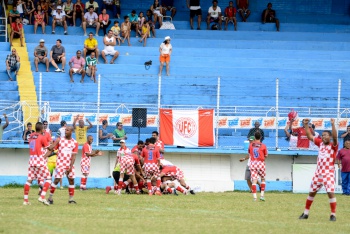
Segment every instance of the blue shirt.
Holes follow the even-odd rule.
[[[131,23],[134,22],[138,22],[138,16],[136,13],[133,17],[131,13],[129,13],[128,16]]]

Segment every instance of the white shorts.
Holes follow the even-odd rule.
[[[159,10],[155,10],[154,9],[153,14],[155,14],[160,17],[164,16],[160,13],[160,11]]]
[[[114,54],[118,51],[114,50],[104,50],[102,51],[106,54],[104,55],[110,55],[114,56]]]
[[[72,69],[74,74],[81,74],[81,69],[73,68]],[[78,71],[79,71],[79,72],[78,73]]]
[[[86,69],[86,75],[91,76],[91,71],[88,66]]]

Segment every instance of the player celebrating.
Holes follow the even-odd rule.
[[[50,150],[54,147],[58,149],[56,166],[55,173],[55,180],[51,185],[50,196],[48,200],[50,204],[53,204],[53,195],[55,191],[57,185],[65,173],[68,179],[69,184],[68,188],[69,194],[69,199],[68,204],[77,204],[74,200],[74,181],[75,175],[74,164],[77,152],[78,152],[78,142],[74,139],[72,137],[73,128],[71,126],[67,126],[65,130],[65,137],[57,138],[54,144]]]
[[[172,166],[162,166],[162,169],[160,175],[161,179],[163,176],[167,177],[171,177],[172,180],[178,180],[182,186],[186,189],[186,194],[188,190],[191,194],[195,195],[194,191],[191,189],[189,185],[187,185],[184,179],[184,174],[182,170],[176,166],[174,165],[170,165]],[[177,189],[178,191],[183,192],[181,191]],[[164,181],[167,179],[163,180]]]
[[[140,162],[138,157],[137,152],[134,153],[125,155],[121,160],[120,167],[120,175],[118,183],[118,187],[117,194],[120,195],[124,182],[123,184],[124,174],[125,174],[129,175],[137,194],[141,194],[140,193],[137,181],[135,175],[135,167],[138,173],[141,173],[141,169]]]
[[[155,138],[156,142],[155,141],[155,146],[159,148],[160,156],[161,159],[164,159],[164,144],[159,138],[159,133],[157,131],[153,131],[152,133],[152,137]]]
[[[41,122],[37,122],[35,128],[36,132],[32,133],[29,138],[29,152],[30,154],[28,172],[28,176],[26,184],[24,186],[24,200],[23,205],[30,205],[28,200],[28,196],[31,184],[34,179],[42,180],[47,179],[44,185],[39,198],[38,197],[38,201],[46,205],[49,205],[49,202],[45,198],[46,192],[49,187],[51,182],[51,178],[50,173],[47,167],[46,159],[46,155],[44,155],[44,149],[50,145],[43,134],[43,125]]]
[[[338,150],[338,146],[337,131],[335,127],[335,120],[331,118],[332,132],[328,131],[323,131],[322,135],[322,139],[313,136],[309,128],[309,119],[304,119],[303,122],[308,139],[313,141],[319,148],[319,151],[317,161],[317,167],[310,186],[309,195],[306,201],[305,209],[299,219],[308,219],[309,213],[310,208],[313,202],[314,198],[321,187],[324,186],[327,192],[329,199],[330,206],[331,210],[330,221],[336,221],[336,200],[334,192],[335,190],[334,166],[336,155]],[[333,138],[333,142],[329,139],[332,137]]]
[[[91,157],[100,156],[102,156],[102,152],[101,152],[98,150],[92,152],[92,146],[93,138],[90,134],[87,138],[87,142],[83,145],[81,163],[81,171],[82,175],[81,180],[80,190],[86,190],[86,188],[87,178],[90,172],[90,169]]]
[[[252,190],[254,201],[256,201],[257,197],[257,189],[256,185],[258,180],[258,176],[260,176],[261,180],[261,194],[260,199],[261,201],[265,201],[264,195],[265,187],[265,178],[266,174],[265,169],[265,160],[268,156],[268,152],[265,144],[261,143],[260,141],[261,137],[261,133],[257,131],[254,136],[255,136],[255,140],[251,143],[249,147],[248,152],[250,156],[250,168],[252,184]]]

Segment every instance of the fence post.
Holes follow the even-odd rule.
[[[217,149],[219,146],[218,137],[219,139],[219,115],[220,111],[219,113],[220,103],[220,87],[221,79],[222,78],[218,77],[217,84],[217,105],[216,110],[217,108],[216,113],[216,135],[215,140],[216,142],[215,143]]]
[[[338,82],[338,93],[337,108],[337,123],[339,123],[339,120],[341,116],[340,115],[340,106],[341,90],[341,79],[339,79]]]
[[[100,107],[100,92],[101,80],[101,76],[99,73],[98,78],[97,99],[97,117],[96,115],[97,121],[97,126],[96,131],[97,129],[96,138],[97,140],[96,141],[97,147],[99,144],[99,123]]]
[[[157,131],[159,132],[160,115],[161,101],[161,76],[159,76],[158,79],[158,116],[157,120],[158,118],[157,123],[158,121],[157,126]]]
[[[276,126],[276,130],[275,143],[276,151],[278,148],[278,127],[279,111],[279,78],[276,78],[276,124],[275,122]]]

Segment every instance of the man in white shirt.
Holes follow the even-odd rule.
[[[64,28],[64,35],[67,35],[67,25],[65,16],[65,12],[63,11],[61,6],[57,6],[56,10],[53,13],[52,31],[52,34],[55,34],[55,29],[56,25],[59,26],[63,26]]]
[[[210,7],[209,8],[207,18],[207,28],[209,31],[210,27],[210,23],[213,22],[217,22],[219,25],[218,29],[221,30],[222,18],[221,9],[218,5],[218,1],[217,0],[213,0],[213,5]]]
[[[98,15],[94,12],[94,8],[95,7],[91,6],[88,8],[88,12],[85,13],[84,18],[84,22],[82,24],[84,32],[84,36],[87,36],[86,32],[86,28],[89,27],[96,28],[96,36],[98,36],[98,32],[100,27],[100,23],[98,21]]]
[[[112,55],[113,57],[111,61],[110,60],[110,64],[113,64],[115,60],[119,55],[119,52],[114,49],[114,47],[116,44],[116,40],[114,36],[113,35],[113,31],[111,30],[109,30],[107,35],[104,38],[103,42],[105,46],[104,45],[104,50],[102,50],[102,57],[104,60],[106,65],[108,62],[106,58],[106,55]]]

